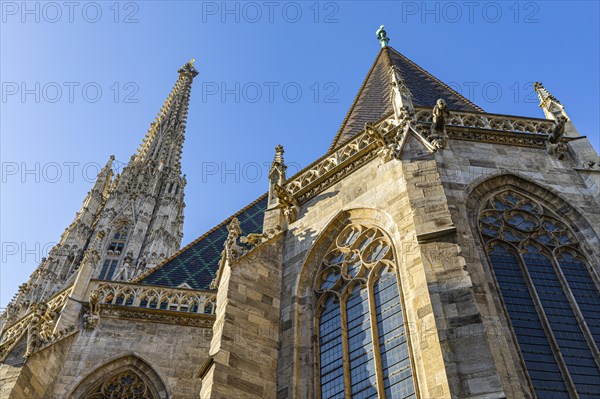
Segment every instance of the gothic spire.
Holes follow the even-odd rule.
[[[558,122],[562,117],[566,118],[565,135],[568,136],[575,137],[580,135],[565,110],[565,106],[545,88],[541,82],[534,82],[534,89],[538,95],[540,101],[539,106],[544,112],[547,119],[553,120]]]
[[[178,70],[179,75],[178,79],[155,119],[151,124],[150,128],[135,157],[135,161],[154,161],[158,167],[179,167],[181,152],[184,138],[184,134],[187,118],[192,81],[198,73],[194,66],[194,58]]]

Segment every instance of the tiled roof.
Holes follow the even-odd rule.
[[[184,282],[194,289],[209,289],[210,284],[217,271],[224,243],[228,234],[227,225],[235,216],[239,219],[243,235],[262,232],[264,212],[267,204],[267,198],[265,194],[247,206],[198,238],[176,253],[168,259],[135,280],[140,283],[164,286],[177,287]]]
[[[378,121],[393,110],[391,100],[391,88],[390,65],[397,66],[413,96],[412,101],[415,106],[434,107],[437,99],[444,98],[450,110],[480,112],[484,111],[480,108],[398,52],[390,47],[383,47],[379,53],[356,97],[331,146],[330,151],[349,140],[364,129],[365,123]]]

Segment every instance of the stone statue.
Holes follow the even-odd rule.
[[[563,137],[567,120],[565,116],[562,115],[557,118],[555,126],[553,130],[548,137],[546,144],[547,149],[547,153],[554,156],[560,160],[564,159],[568,151],[567,145],[561,141],[562,136]]]
[[[299,205],[295,197],[288,192],[284,187],[279,185],[274,186],[275,193],[279,200],[283,214],[288,223],[292,223],[296,221],[299,211]]]
[[[442,99],[438,99],[434,108],[432,112],[432,122],[428,138],[432,145],[437,148],[445,148],[447,143],[447,139],[446,126],[450,113],[445,101]]]
[[[230,223],[227,227],[228,231],[228,235],[226,240],[224,246],[225,255],[228,260],[238,258],[241,253],[241,248],[237,242],[238,238],[241,233],[241,229],[239,220],[237,218],[233,218]]]
[[[553,144],[557,144],[560,140],[564,134],[565,129],[565,125],[568,119],[564,116],[559,116],[558,120],[556,120],[556,124],[552,132],[549,136],[548,139],[549,143]]]
[[[438,99],[434,108],[432,112],[432,121],[430,133],[431,136],[446,136],[446,128],[447,120],[450,116],[450,113],[445,101],[442,99]]]
[[[91,291],[89,298],[89,310],[84,315],[83,320],[84,324],[84,328],[88,329],[92,329],[96,327],[98,323],[99,319],[99,295],[97,291]]]

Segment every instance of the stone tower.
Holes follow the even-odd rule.
[[[89,278],[128,281],[178,250],[182,239],[185,177],[181,172],[181,157],[192,81],[198,73],[191,60],[178,70],[179,77],[139,148],[121,174],[113,176],[113,155],[99,173],[97,179],[72,223],[66,228],[57,245],[53,247],[27,282],[23,284],[3,315],[3,319],[13,319],[28,309],[32,304],[43,302],[75,281],[87,251],[93,248],[95,255]]]

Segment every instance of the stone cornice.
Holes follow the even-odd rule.
[[[206,328],[212,328],[216,317],[212,314],[207,314],[187,313],[157,309],[137,308],[125,306],[111,305],[101,304],[99,314],[101,318],[105,317],[129,320],[133,320],[174,325]]]

